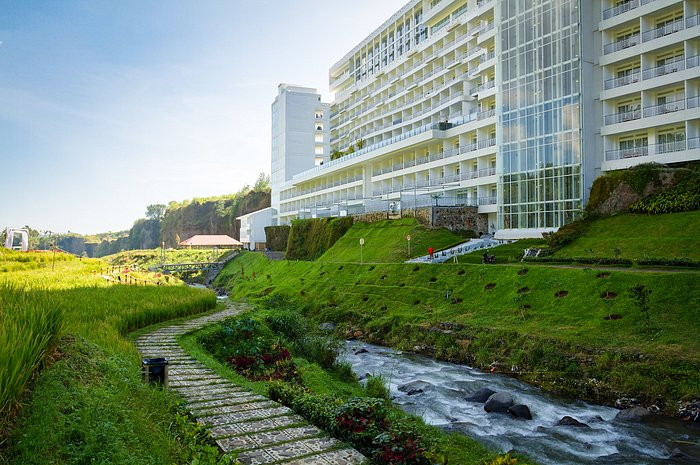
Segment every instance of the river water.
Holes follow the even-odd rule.
[[[450,431],[462,432],[497,450],[505,452],[512,450],[524,453],[544,465],[581,464],[622,464],[647,465],[700,463],[700,426],[671,418],[657,417],[642,423],[615,421],[616,409],[558,397],[510,377],[485,372],[462,365],[438,361],[425,356],[397,351],[356,341],[347,341],[343,356],[360,378],[367,374],[382,375],[387,382],[394,402],[406,411],[421,416],[426,422]],[[464,401],[464,397],[484,387],[512,394],[517,404],[527,404],[533,416],[532,420],[517,419],[506,414],[484,412],[483,404]],[[415,381],[423,381],[429,383],[422,393],[411,395],[399,391],[399,387]],[[567,415],[587,424],[588,428],[555,425],[561,418]],[[695,458],[671,458],[671,452],[677,448]],[[367,353],[355,354],[359,349],[367,349]]]

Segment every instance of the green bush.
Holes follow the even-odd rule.
[[[629,211],[633,213],[656,214],[691,211],[700,209],[700,174],[697,170],[683,174],[681,179],[675,187],[671,189],[653,196],[640,200],[629,207]]]

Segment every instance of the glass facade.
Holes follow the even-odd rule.
[[[501,108],[499,122],[502,127],[500,156],[498,229],[527,228],[556,228],[575,219],[582,210],[583,202],[580,106],[581,98],[581,57],[579,33],[580,22],[579,0],[541,0],[536,2],[520,0],[501,0],[500,66],[502,79]]]

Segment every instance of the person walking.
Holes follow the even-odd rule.
[[[429,259],[432,260],[433,260],[433,257],[434,249],[431,247],[428,248],[429,255]]]

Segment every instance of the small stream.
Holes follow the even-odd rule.
[[[616,409],[557,397],[513,378],[485,372],[462,365],[438,361],[428,357],[372,345],[357,341],[346,341],[344,359],[350,363],[359,377],[369,374],[382,375],[389,385],[393,401],[407,412],[421,416],[426,422],[451,431],[461,432],[484,443],[491,448],[505,452],[515,450],[526,454],[544,465],[581,464],[624,464],[647,465],[700,463],[700,426],[695,423],[686,423],[676,419],[659,416],[642,423],[615,421]],[[500,392],[508,392],[514,396],[517,404],[527,404],[533,416],[532,420],[517,419],[505,414],[484,412],[483,404],[464,401],[464,397],[484,387]],[[429,382],[422,393],[408,395],[398,388],[414,381]],[[557,422],[567,414],[590,427],[556,426]],[[672,451],[677,448],[695,458],[671,458]],[[355,354],[359,349],[367,349],[366,353]]]

